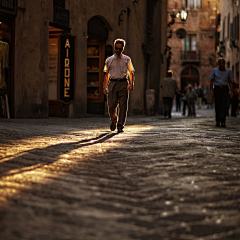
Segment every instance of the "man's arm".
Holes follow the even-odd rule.
[[[214,81],[215,80],[211,79],[210,84],[210,94],[212,97],[213,93],[213,85]]]
[[[132,73],[130,73],[129,81],[130,81],[128,88],[128,91],[132,91],[134,88],[134,74]]]
[[[103,90],[103,92],[106,96],[108,93],[108,88],[107,88],[109,80],[109,73],[106,73],[104,77]]]

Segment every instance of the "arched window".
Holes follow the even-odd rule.
[[[92,18],[91,18],[88,23],[88,36],[93,37],[93,38],[104,39],[104,40],[108,38],[108,28],[105,23],[100,17],[96,16]]]

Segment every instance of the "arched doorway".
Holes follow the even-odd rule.
[[[106,47],[106,40],[108,37],[108,32],[110,28],[109,24],[107,22],[103,17],[99,16],[95,16],[88,21],[88,30],[87,53],[87,114],[104,114],[105,110],[105,97],[103,93],[103,77],[104,79],[103,70],[104,64],[106,56],[106,49],[109,56],[109,47]]]
[[[188,67],[184,69],[181,74],[181,90],[183,91],[185,87],[186,86],[190,84],[194,87],[195,83],[198,85],[199,85],[199,73],[197,69],[193,67]]]

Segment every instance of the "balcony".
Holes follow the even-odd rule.
[[[181,57],[182,63],[192,63],[199,64],[200,62],[200,51],[182,51],[181,53]]]

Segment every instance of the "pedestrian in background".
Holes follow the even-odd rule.
[[[231,116],[233,117],[237,117],[237,111],[239,98],[238,97],[238,92],[236,88],[236,84],[234,81],[232,84],[232,96],[230,102],[231,100]]]
[[[122,39],[116,39],[114,42],[114,46],[115,54],[106,59],[104,70],[105,74],[103,88],[103,94],[107,95],[108,109],[109,115],[112,122],[110,126],[111,131],[113,131],[117,128],[119,133],[124,132],[124,128],[127,114],[128,104],[129,91],[133,90],[134,86],[134,68],[130,57],[123,54],[126,42]],[[117,116],[117,106],[119,106],[119,110]]]
[[[225,127],[226,127],[226,121],[227,105],[229,90],[229,86],[231,91],[230,96],[231,98],[233,88],[232,90],[233,75],[230,69],[226,68],[225,67],[225,59],[221,58],[218,61],[218,63],[219,67],[214,68],[209,76],[210,80],[210,92],[211,96],[212,96],[214,92],[215,104],[216,123],[216,127],[217,126]],[[213,88],[213,84],[214,86],[214,91]]]
[[[195,91],[192,89],[192,85],[189,85],[187,94],[188,104],[188,116],[192,116],[196,117],[195,108],[195,103],[196,95],[197,95]]]
[[[172,104],[176,89],[177,89],[177,84],[176,80],[172,78],[173,72],[170,70],[168,70],[167,75],[167,77],[163,79],[161,86],[162,91],[162,95],[164,106],[164,117],[169,116],[167,117],[171,118]]]
[[[183,105],[183,110],[182,114],[184,117],[186,112],[186,108],[188,105],[187,94],[188,90],[188,86],[185,86],[182,95],[183,93],[183,99],[182,97]]]
[[[182,94],[180,90],[179,89],[178,87],[175,92],[175,97],[176,105],[176,109],[177,113],[179,111],[181,111],[181,106]]]
[[[197,91],[197,100],[198,108],[201,109],[203,94],[203,89],[202,91],[200,84]]]
[[[197,101],[197,96],[198,88],[198,84],[196,82],[194,85],[194,90],[196,94],[195,100]]]

